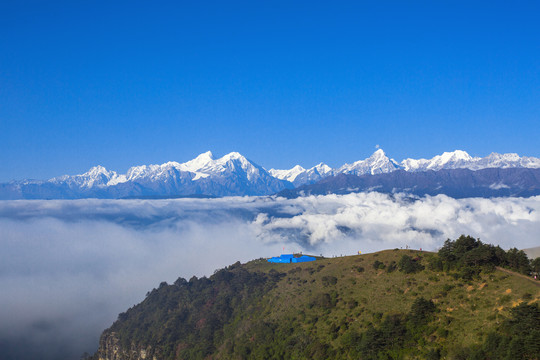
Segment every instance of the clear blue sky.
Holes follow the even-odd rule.
[[[392,158],[429,157],[458,148],[482,157],[493,151],[540,157],[540,1],[323,1],[41,1],[7,0],[0,2],[0,181],[28,178],[44,179],[59,175],[81,173],[96,164],[124,173],[132,165],[188,160],[200,153],[211,149],[217,157],[236,150],[265,167],[290,168],[297,163],[310,167],[321,161],[336,166],[370,156],[378,143]]]

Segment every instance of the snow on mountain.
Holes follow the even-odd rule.
[[[540,168],[540,159],[532,157],[520,157],[514,153],[500,154],[496,153],[492,153],[488,156],[483,158],[470,156],[467,152],[459,150],[451,152],[445,152],[441,155],[437,155],[431,159],[406,159],[402,161],[401,166],[407,171],[423,171],[432,170],[436,171],[444,169],[453,169],[464,168],[472,170],[479,170],[489,168]]]
[[[379,149],[366,159],[357,161],[351,164],[346,164],[336,170],[323,163],[321,163],[309,169],[305,169],[298,165],[289,170],[282,170],[272,169],[268,172],[275,177],[292,182],[295,187],[306,184],[312,184],[326,177],[342,173],[358,175],[386,173],[399,169],[401,167],[392,159],[388,158],[382,149]]]
[[[199,155],[194,159],[182,164],[177,165],[185,171],[189,171],[195,173],[204,168],[211,168],[215,160],[213,155],[211,151],[206,152]]]
[[[0,198],[8,199],[25,198],[64,198],[68,199],[93,197],[104,198],[113,198],[145,196],[169,196],[201,194],[219,196],[242,195],[265,195],[272,194],[284,189],[293,187],[291,183],[276,178],[271,175],[262,167],[250,161],[237,152],[230,153],[218,159],[214,158],[211,152],[206,152],[185,163],[169,162],[159,165],[144,165],[131,167],[126,174],[118,174],[101,166],[94,167],[84,174],[71,176],[66,175],[45,181],[27,182],[14,182],[6,184],[0,184]]]
[[[470,169],[474,170],[486,168],[540,168],[540,159],[532,157],[519,157],[519,155],[515,153],[497,154],[499,153],[492,153],[486,157],[479,159],[471,165]]]
[[[49,182],[56,184],[64,184],[73,187],[87,188],[98,187],[105,187],[118,182],[121,181],[121,177],[116,172],[108,170],[102,166],[98,165],[98,166],[93,167],[87,172],[83,174],[71,176],[67,175],[62,176],[50,179]]]
[[[327,177],[340,174],[371,175],[390,173],[400,169],[410,172],[417,172],[459,169],[480,170],[488,168],[540,168],[540,159],[532,157],[521,157],[514,153],[504,154],[493,153],[483,158],[470,156],[467,152],[459,150],[444,153],[429,159],[406,159],[399,163],[387,157],[383,149],[378,149],[368,158],[334,169],[322,163],[308,169],[298,165],[288,170],[272,169],[268,171],[235,151],[216,159],[210,151],[201,154],[192,160],[182,163],[172,161],[159,165],[144,165],[131,167],[124,175],[106,169],[102,166],[96,166],[83,174],[70,176],[66,175],[44,181],[26,180],[0,184],[0,199],[86,198],[90,197],[105,198],[113,198],[145,196],[168,196],[201,194],[218,196],[241,195],[264,195],[273,194],[284,189],[312,184]],[[502,187],[500,183],[494,183],[493,187]]]
[[[504,154],[492,153],[488,156],[483,158],[470,156],[467,152],[460,150],[456,150],[452,152],[445,152],[430,159],[414,159],[408,158],[399,163],[392,159],[388,158],[382,149],[379,149],[366,159],[357,161],[351,164],[346,164],[337,169],[333,169],[321,163],[319,166],[324,166],[324,169],[315,167],[307,170],[298,165],[289,170],[282,170],[272,169],[268,172],[274,177],[292,182],[295,187],[312,184],[328,176],[336,175],[341,173],[359,175],[388,173],[396,170],[401,169],[411,172],[422,171],[465,168],[472,170],[479,170],[487,168],[540,168],[540,159],[532,157],[520,157],[515,153]]]
[[[312,181],[313,180],[317,181],[321,178],[322,178],[333,175],[336,171],[327,165],[321,162],[317,165],[311,168],[306,171],[306,177],[308,181]]]
[[[438,155],[429,160],[425,159],[406,159],[401,162],[401,166],[407,171],[420,171],[448,169],[463,168],[472,162],[481,159],[471,157],[467,152],[459,150],[451,152],[445,152],[441,155]]]
[[[355,162],[351,164],[346,164],[337,170],[338,173],[343,173],[347,174],[360,175],[370,174],[372,175],[391,172],[399,169],[399,165],[394,161],[387,157],[385,153],[382,149],[378,149],[368,158],[364,160],[360,160]]]
[[[311,168],[305,169],[299,165],[295,166],[289,170],[282,170],[272,169],[268,172],[273,176],[279,179],[285,180],[290,182],[296,187],[305,184],[311,184],[316,182],[321,179],[334,174],[335,170],[323,163],[321,163]]]
[[[297,165],[292,168],[288,170],[269,169],[271,170],[267,171],[273,176],[280,179],[292,182],[301,174],[306,172],[306,169],[299,165]]]
[[[202,179],[225,174],[229,174],[241,172],[246,176],[249,181],[255,181],[260,177],[265,175],[260,173],[263,168],[251,162],[239,153],[235,152],[230,153],[216,160],[212,153],[208,151],[185,163],[172,162],[168,162],[161,165],[148,165],[136,166],[129,169],[126,175],[126,181],[133,181],[150,180],[155,181],[172,176],[175,174],[189,173],[192,181],[196,181]]]
[[[481,197],[527,197],[540,195],[540,169],[526,168],[487,168],[479,170],[461,169],[445,169],[437,171],[406,171],[402,170],[372,175],[353,176],[346,174],[339,174],[334,177],[328,177],[315,184],[301,186],[291,190],[287,189],[279,193],[278,196],[293,198],[300,196],[335,194],[345,194],[370,191],[375,191],[388,194],[403,193],[419,196],[444,194],[454,198]]]
[[[199,169],[197,171],[204,174],[212,175],[231,174],[240,172],[246,176],[249,181],[256,181],[264,177],[269,176],[268,172],[258,165],[254,164],[237,152],[232,152],[219,159],[215,160],[211,158]]]

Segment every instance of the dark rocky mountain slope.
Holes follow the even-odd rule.
[[[410,172],[399,170],[390,173],[358,176],[347,174],[341,174],[326,178],[312,185],[306,185],[293,189],[282,190],[278,195],[290,198],[309,195],[344,194],[353,192],[372,191],[387,193],[395,193],[402,192],[420,196],[444,194],[454,198],[515,196],[524,197],[540,195],[540,169],[518,168],[490,168],[475,171],[467,169],[455,169],[434,171]]]

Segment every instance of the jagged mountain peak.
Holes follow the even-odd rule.
[[[241,159],[245,159],[247,160],[243,155],[238,152],[230,152],[222,157],[222,159],[227,160]]]
[[[295,181],[300,174],[306,173],[306,169],[299,165],[295,165],[294,167],[288,170],[286,170],[270,169],[269,172],[271,175],[279,179],[291,182],[291,183],[295,184]]]
[[[386,155],[383,149],[377,149],[371,156],[363,160],[357,161],[351,164],[345,164],[336,172],[357,175],[372,174],[385,173],[393,171],[399,168]]]
[[[440,155],[437,155],[430,159],[413,159],[409,158],[405,159],[401,162],[401,166],[407,171],[417,171],[436,170],[467,167],[467,164],[478,159],[471,156],[465,151],[461,150],[456,150],[451,152],[444,152]]]
[[[237,152],[231,152],[217,159],[206,157],[198,157],[181,165],[184,170],[207,175],[218,175],[225,172],[229,173],[233,172],[242,171],[247,173],[249,177],[251,177],[258,173],[263,168],[249,160],[241,154]]]
[[[501,154],[493,152],[484,158],[470,156],[466,151],[458,150],[451,152],[444,152],[443,154],[434,156],[432,159],[406,159],[401,162],[401,166],[407,171],[421,171],[432,170],[436,171],[444,169],[453,169],[464,168],[474,170],[478,170],[488,168],[540,168],[540,159],[532,157],[521,157],[515,153],[511,153]]]
[[[186,171],[196,171],[214,162],[215,160],[213,155],[211,151],[207,151],[207,152],[202,153],[195,158],[186,162],[182,164],[180,164],[182,169]]]
[[[118,179],[118,175],[116,172],[108,170],[102,165],[98,165],[92,167],[86,172],[82,174],[72,176],[68,175],[65,175],[53,178],[41,183],[64,184],[70,187],[90,188],[95,187],[104,187],[108,186],[110,182]]]
[[[454,160],[469,160],[473,159],[466,151],[460,150],[455,150],[452,152],[443,152],[443,154],[435,157],[433,158],[438,158],[442,161],[446,161],[446,162]]]
[[[232,152],[225,155],[221,158],[216,161],[217,164],[221,164],[226,166],[230,168],[230,167],[234,167],[233,163],[239,163],[242,169],[246,170],[249,169],[261,168],[257,165],[238,152]]]
[[[213,153],[209,150],[210,151],[207,151],[197,156],[200,157],[204,157],[208,158],[212,160],[214,159],[214,157]]]
[[[325,173],[327,173],[333,171],[333,169],[325,163],[322,162],[310,169],[316,169],[321,175]]]
[[[106,174],[108,175],[110,173],[105,167],[101,165],[97,165],[97,166],[92,167],[85,173],[82,175],[93,175]]]
[[[386,155],[385,151],[381,148],[379,148],[369,157],[372,158],[377,158],[386,157]]]

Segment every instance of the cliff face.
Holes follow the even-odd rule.
[[[224,269],[217,271],[210,279],[205,277],[198,279],[194,277],[188,281],[180,278],[171,285],[164,283],[150,292],[142,303],[119,315],[118,319],[101,337],[98,351],[93,360],[120,360],[203,359],[218,352],[223,340],[231,338],[232,333],[226,333],[226,327],[232,324],[234,319],[250,312],[245,308],[253,302],[263,298],[265,293],[271,290],[276,282],[282,277],[275,271],[268,275],[259,271],[248,271],[239,262]]]
[[[97,352],[97,359],[100,360],[159,360],[160,358],[154,354],[151,346],[144,348],[132,343],[129,349],[123,348],[116,333],[114,332],[104,332],[100,339],[99,348]]]

